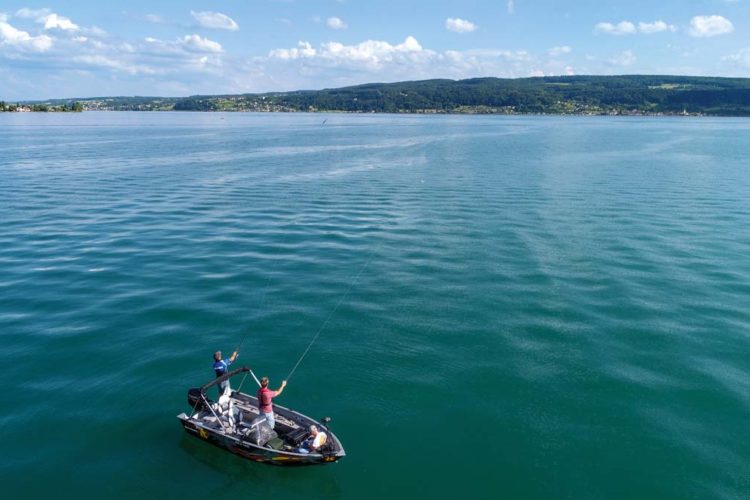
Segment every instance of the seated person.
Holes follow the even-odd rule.
[[[315,425],[310,426],[310,437],[307,438],[295,452],[304,454],[315,453],[319,453],[321,448],[324,446],[327,440],[327,436],[325,432],[319,431]]]
[[[214,406],[214,410],[217,415],[226,417],[230,430],[242,423],[242,411],[234,406],[234,401],[230,398],[231,391],[230,387],[226,387],[224,392],[220,397],[218,401]]]
[[[227,386],[223,392],[221,393],[219,398],[216,404],[221,410],[226,410],[230,407],[231,397],[231,389]]]

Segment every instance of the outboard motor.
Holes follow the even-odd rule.
[[[201,392],[199,388],[191,388],[188,392],[187,401],[188,405],[196,411],[201,411],[207,408],[206,404],[206,400],[202,397]]]
[[[329,423],[332,419],[331,418],[326,416],[326,417],[321,418],[320,421],[323,425],[324,426],[326,431],[330,430],[329,429]]]

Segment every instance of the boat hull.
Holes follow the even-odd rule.
[[[187,403],[192,409],[190,415],[182,413],[177,416],[186,432],[193,436],[248,460],[275,465],[292,466],[321,465],[335,462],[347,455],[339,440],[326,425],[331,419],[325,418],[320,422],[300,413],[279,405],[274,405],[274,412],[276,419],[274,438],[267,436],[261,444],[257,444],[260,438],[259,434],[253,431],[253,421],[266,422],[259,414],[259,405],[256,397],[237,391],[228,392],[224,397],[229,398],[220,405],[214,403],[205,396],[208,389],[230,379],[234,376],[250,372],[249,368],[241,367],[225,374],[199,388],[193,388],[188,391]],[[299,453],[301,443],[313,425],[327,434],[327,441],[319,450],[308,453]]]
[[[329,454],[307,454],[295,453],[272,449],[256,445],[246,440],[242,440],[224,434],[208,427],[203,426],[200,422],[192,420],[184,413],[178,416],[184,429],[188,434],[208,443],[248,460],[274,465],[285,466],[298,466],[321,465],[329,464],[337,461],[344,456],[343,453]]]

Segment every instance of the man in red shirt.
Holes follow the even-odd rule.
[[[259,412],[261,416],[264,416],[272,429],[275,427],[275,420],[273,410],[272,398],[280,396],[288,382],[284,380],[277,391],[273,391],[268,388],[269,381],[268,377],[262,377],[260,381],[261,386],[257,393],[258,402],[259,404]]]

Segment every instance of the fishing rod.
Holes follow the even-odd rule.
[[[260,382],[252,370],[252,369],[248,368],[249,373],[251,374],[253,378],[256,382],[260,389],[261,384]],[[245,374],[236,392],[241,392],[241,390],[244,384],[247,374]]]

